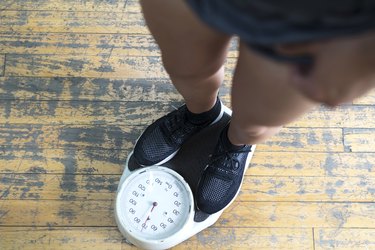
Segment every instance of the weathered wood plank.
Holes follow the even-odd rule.
[[[129,152],[125,150],[103,149],[94,148],[86,149],[74,149],[70,148],[52,149],[46,149],[34,147],[21,149],[7,148],[0,151],[0,173],[17,174],[35,174],[39,173],[52,174],[89,174],[94,175],[109,174],[116,175],[121,174]]]
[[[153,101],[176,102],[181,102],[182,98],[174,88],[169,79],[119,79],[97,78],[89,78],[71,77],[65,78],[55,77],[51,78],[7,77],[0,77],[0,100],[24,100],[57,101],[61,100],[70,101],[104,101],[108,102],[127,101]]]
[[[44,249],[56,249],[66,250],[70,249],[74,250],[79,249],[103,249],[120,250],[126,247],[125,249],[138,249],[122,242],[123,238],[118,229],[113,227],[93,228],[84,227],[84,228],[70,228],[22,227],[0,227],[0,233],[2,236],[0,239],[0,244],[3,250],[18,249],[27,249],[31,250]]]
[[[299,201],[318,202],[322,201],[349,202],[375,202],[375,178],[363,177],[360,178],[356,177],[280,177],[272,176],[268,177],[254,176],[255,177],[247,176],[244,180],[243,186],[241,190],[241,195],[237,198],[241,201]]]
[[[99,149],[110,149],[114,150],[119,149],[123,149],[128,151],[132,148],[135,141],[139,136],[141,132],[137,126],[130,127],[124,126],[113,126],[109,125],[97,126],[54,126],[32,125],[0,125],[0,144],[5,152],[6,147],[15,148],[30,148],[45,149],[72,148],[76,149],[83,148],[90,149],[94,148]]]
[[[344,143],[346,151],[351,152],[375,152],[375,129],[344,129]]]
[[[88,0],[76,2],[77,1],[72,2],[71,0],[58,0],[52,1],[39,0],[35,1],[31,0],[3,0],[5,1],[2,5],[2,10],[21,10],[36,11],[40,10],[59,11],[85,11],[108,12],[122,12],[126,11],[131,12],[141,12],[140,6],[138,0],[118,0],[104,1]]]
[[[330,109],[322,107],[315,108],[314,110],[307,113],[297,120],[286,126],[291,127],[331,127],[354,128],[375,128],[375,119],[373,119],[375,116],[375,105],[370,106],[366,105],[362,106],[356,105],[344,105],[338,107],[334,109]]]
[[[104,101],[108,102],[125,101],[145,101],[182,102],[182,97],[178,93],[171,83],[169,79],[163,78],[131,78],[125,79],[93,78],[71,77],[55,77],[51,78],[39,77],[0,77],[0,100],[26,100],[57,101],[61,100],[74,101]],[[228,94],[230,90],[228,84],[221,86],[220,94],[221,100],[228,106],[230,106],[230,97]]]
[[[23,174],[18,175],[12,174],[0,175],[0,198],[4,200],[8,199],[12,200],[17,199],[29,199],[33,200],[48,199],[79,200],[109,200],[114,199],[120,177],[119,175],[94,175],[88,174],[84,175],[70,174],[57,175],[43,174]]]
[[[364,227],[373,227],[375,220],[375,203],[315,203],[293,202],[234,202],[223,214],[215,225],[215,227],[243,227],[279,227],[302,228],[323,227],[337,228]],[[52,200],[41,200],[37,201],[29,200],[0,200],[0,225],[7,226],[49,226],[53,227],[60,226],[102,227],[115,226],[114,211],[114,201],[74,201]]]
[[[313,249],[312,240],[312,234],[311,229],[299,228],[221,228],[217,228],[214,226],[203,231],[175,248],[173,249],[252,249],[257,249],[261,250],[266,249],[272,250],[277,249],[307,249]]]
[[[342,228],[340,229],[314,228],[315,240],[315,249],[319,250],[324,249],[338,249],[342,250],[363,249],[375,249],[375,228]]]
[[[30,200],[0,200],[0,225],[9,226],[46,226],[50,227],[61,226],[84,226],[111,227],[116,226],[114,215],[114,202],[108,201],[65,201],[43,200],[36,201]]]
[[[120,150],[93,148],[86,149],[63,147],[54,149],[32,147],[20,149],[12,148],[3,148],[0,152],[0,173],[17,174],[32,173],[65,174],[121,174],[125,162],[129,152],[126,149]],[[355,177],[375,177],[375,153],[330,153],[302,152],[296,151],[292,152],[259,151],[257,150],[251,162],[251,167],[247,172],[247,176],[310,176]]]
[[[85,248],[89,249],[137,249],[122,241],[122,236],[117,228],[110,227],[98,228],[91,228],[87,227],[77,228],[72,227],[64,228],[50,228],[40,227],[32,228],[10,227],[0,227],[0,232],[3,237],[0,238],[0,244],[7,249],[28,249],[33,250],[50,248],[63,250],[72,249],[81,249]],[[296,229],[288,228],[230,228],[220,229],[211,227],[171,249],[259,249],[299,249],[312,249],[312,230],[301,228]]]
[[[255,151],[255,153],[250,164],[251,168],[247,171],[247,175],[262,176],[325,176],[360,177],[364,176],[371,177],[375,177],[375,153],[331,153],[289,152],[263,152]]]
[[[167,74],[162,66],[160,57],[128,57],[107,55],[95,56],[82,56],[60,55],[51,56],[49,55],[21,55],[11,54],[7,56],[5,76],[22,76],[45,77],[88,77],[111,78],[120,78],[124,79],[131,78],[168,78]]]
[[[257,145],[257,151],[284,151],[288,150],[299,151],[330,152],[343,152],[344,150],[342,139],[342,129],[331,129],[309,128],[283,128],[277,135],[271,138],[263,144]]]
[[[161,56],[160,51],[152,36],[148,34],[97,34],[75,33],[13,33],[0,33],[0,54],[25,54],[76,55],[92,55],[97,56],[101,55],[134,56]],[[233,39],[228,55],[230,57],[237,57],[237,41]]]
[[[23,124],[89,124],[144,125],[148,125],[158,118],[180,106],[180,103],[150,102],[144,102],[140,101],[134,102],[102,102],[80,101],[57,101],[48,102],[42,101],[18,101],[14,102],[8,100],[0,101],[0,112],[4,117],[0,123]]]
[[[92,11],[101,12],[105,11],[110,12],[122,12],[128,10],[129,6],[133,10],[139,9],[137,1],[131,0],[118,0],[104,1],[88,0],[82,1],[60,0],[49,1],[41,0],[3,0],[0,6],[3,11],[6,10],[39,10],[62,11]]]
[[[39,54],[62,55],[66,54],[73,55],[99,55],[144,56],[160,56],[160,52],[151,35],[108,34],[96,34],[74,33],[6,33],[4,34],[0,34],[0,53],[7,54]]]
[[[26,55],[8,54],[5,67],[6,69],[5,76],[18,76],[41,77],[83,77],[106,78],[114,78],[127,79],[131,78],[152,79],[167,79],[168,75],[162,65],[161,57],[127,56],[129,57],[106,55],[91,56],[79,55]],[[234,58],[228,58],[226,62],[225,77],[225,84],[230,85],[229,81],[232,76],[232,65],[236,63]]]
[[[239,201],[283,201],[327,202],[331,201],[340,202],[375,202],[375,178],[362,177],[277,177],[247,176],[244,181],[240,196],[238,198]],[[41,174],[0,174],[0,198],[11,200],[23,199],[38,200],[58,199],[77,200],[109,200],[114,199],[120,175],[95,175],[87,174],[83,175],[73,174]]]
[[[20,33],[43,32],[54,33],[58,32],[71,33],[90,33],[113,34],[119,33],[130,34],[149,34],[142,15],[140,12],[89,12],[85,11],[81,12],[63,11],[27,11],[9,10],[9,11],[0,11],[0,19],[2,23],[0,27],[0,33],[6,33],[15,32]]]
[[[136,140],[145,126],[100,125],[65,125],[53,126],[37,124],[33,125],[26,125],[22,124],[16,125],[0,124],[0,143],[3,147],[22,148],[28,148],[32,147],[41,148],[60,148],[64,147],[85,148],[119,149],[130,150]],[[314,129],[302,128],[298,129],[294,128],[290,129],[286,128],[281,132],[266,143],[258,145],[257,151],[280,151],[307,152],[343,152],[342,137],[341,129]],[[314,140],[309,139],[313,136]]]
[[[315,203],[293,202],[234,202],[223,214],[216,225],[217,227],[235,225],[255,227],[282,227],[286,225],[293,228],[298,227],[308,228],[315,227],[347,228],[354,227],[367,227],[372,228],[375,221],[375,203]]]

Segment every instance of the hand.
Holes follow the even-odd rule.
[[[303,44],[291,44],[278,46],[276,49],[279,53],[290,56],[303,54],[311,55],[315,62],[308,68],[292,64],[289,66],[290,72],[290,83],[309,99],[331,106],[335,106],[345,102],[351,101],[355,98],[360,96],[375,86],[375,31],[355,37],[340,38]]]

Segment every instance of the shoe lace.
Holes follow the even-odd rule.
[[[219,152],[220,153],[212,154],[211,157],[212,163],[219,161],[224,162],[224,167],[228,168],[235,171],[236,170],[240,167],[240,162],[238,159],[238,157],[240,154],[252,152],[251,151],[252,146],[248,147],[244,146],[242,149],[238,150],[227,150]]]
[[[163,126],[166,132],[166,134],[173,138],[173,140],[177,141],[178,140],[182,140],[185,135],[189,134],[193,131],[194,127],[195,126],[188,126],[190,125],[187,121],[185,114],[186,111],[184,106],[182,106],[174,112],[171,113],[167,115],[167,119],[165,119]]]

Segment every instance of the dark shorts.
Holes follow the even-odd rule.
[[[186,0],[188,4],[199,17],[206,23],[216,29],[228,34],[238,36],[253,49],[265,55],[277,60],[301,63],[311,63],[309,56],[288,57],[275,53],[274,46],[278,44],[295,43],[313,41],[335,37],[353,35],[375,29],[375,0],[311,0],[307,1],[295,0]]]

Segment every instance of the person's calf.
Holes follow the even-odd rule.
[[[189,111],[196,113],[201,113],[210,110],[213,106],[215,104],[219,89],[224,77],[224,71],[222,66],[214,72],[210,71],[196,72],[192,72],[189,74],[181,74],[177,72],[170,72],[170,77],[174,85],[177,90],[183,97]]]

